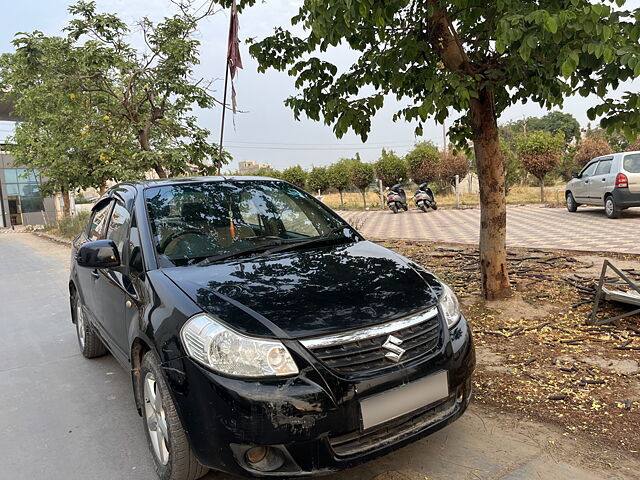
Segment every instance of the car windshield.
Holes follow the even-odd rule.
[[[171,185],[147,188],[144,193],[156,250],[162,266],[182,265],[225,258],[263,251],[286,244],[311,244],[313,239],[332,241],[355,240],[356,234],[337,217],[304,192],[286,183],[278,181],[239,180]]]

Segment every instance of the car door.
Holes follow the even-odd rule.
[[[99,269],[99,276],[95,283],[95,299],[98,321],[103,331],[103,335],[108,337],[110,345],[117,347],[111,351],[118,357],[122,364],[128,362],[128,335],[125,314],[127,295],[125,286],[128,276],[127,260],[128,254],[128,239],[131,216],[121,199],[116,199],[107,223],[105,238],[111,240],[115,243],[121,259],[121,266],[113,268]]]
[[[589,180],[588,193],[591,202],[600,205],[604,205],[604,197],[606,192],[612,190],[615,183],[615,179],[611,180],[611,174],[613,159],[613,157],[607,157],[605,158],[601,158],[597,165],[596,169],[593,175]]]
[[[591,203],[589,191],[591,180],[591,178],[595,172],[597,167],[598,161],[596,160],[588,164],[580,173],[572,189],[573,195],[575,199],[578,203]]]
[[[83,302],[87,313],[92,319],[92,323],[95,324],[98,318],[98,307],[95,302],[96,297],[95,293],[96,283],[99,277],[98,269],[83,267],[77,267],[76,272],[78,281],[76,287]],[[105,236],[106,225],[113,202],[111,199],[106,199],[97,204],[94,208],[86,231],[79,242],[78,247],[87,242],[99,240],[103,240]]]

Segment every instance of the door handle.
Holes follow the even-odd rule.
[[[602,178],[601,180],[602,182],[606,182],[606,178]]]
[[[99,277],[99,273],[97,269],[95,269],[91,271],[91,276],[96,279],[100,278]]]

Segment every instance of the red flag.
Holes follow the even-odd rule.
[[[243,68],[242,62],[240,54],[238,34],[239,26],[238,14],[235,0],[233,0],[231,8],[231,14],[229,32],[228,45],[227,62],[231,79],[231,84],[232,90],[231,94],[232,100],[232,109],[235,115],[237,105],[235,88],[233,82],[238,68]]]

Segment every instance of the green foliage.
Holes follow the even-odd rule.
[[[45,225],[44,231],[69,239],[72,239],[81,233],[87,225],[88,219],[90,215],[90,212],[80,212],[77,214],[69,217],[65,217],[54,223]]]
[[[369,186],[375,179],[375,174],[373,166],[370,164],[362,162],[358,154],[355,159],[350,164],[350,174],[353,185],[358,188],[362,195],[364,207],[366,208],[366,191]]]
[[[382,149],[381,157],[378,160],[374,165],[375,172],[377,176],[382,182],[384,186],[389,187],[401,182],[403,180],[407,180],[408,170],[407,163],[393,152]]]
[[[505,194],[508,195],[511,188],[521,180],[522,176],[522,171],[520,161],[515,153],[502,138],[500,141],[500,148],[505,164]]]
[[[404,156],[408,167],[408,174],[413,181],[417,184],[428,183],[435,181],[438,175],[438,170],[440,162],[440,154],[436,146],[431,142],[422,142],[415,145],[413,149]]]
[[[533,175],[542,182],[545,176],[557,166],[564,146],[564,134],[560,133],[553,135],[547,131],[535,131],[530,134],[518,137],[516,141],[516,149],[519,155],[524,169]]]
[[[326,167],[313,167],[308,175],[307,182],[310,190],[314,193],[318,191],[323,192],[327,190],[330,186],[330,181],[328,172]]]
[[[299,164],[295,166],[284,169],[279,177],[279,178],[295,185],[303,189],[306,187],[307,173]]]
[[[333,127],[338,138],[351,129],[364,139],[369,133],[372,115],[382,107],[384,93],[411,98],[414,102],[396,113],[395,117],[418,121],[417,133],[421,134],[424,121],[431,116],[440,122],[448,117],[448,108],[467,113],[471,102],[483,88],[493,91],[497,116],[507,107],[523,100],[533,101],[546,108],[561,104],[564,97],[576,91],[581,95],[597,94],[604,98],[610,87],[630,78],[640,76],[638,13],[587,0],[497,0],[470,8],[467,1],[443,2],[420,0],[416,2],[369,0],[336,0],[326,2],[304,2],[291,23],[304,35],[299,37],[284,28],[277,27],[273,35],[253,44],[250,51],[260,62],[260,69],[275,68],[296,77],[300,94],[286,100],[297,118],[304,113]],[[618,101],[607,101],[593,112],[611,116],[603,123],[622,125],[629,129],[640,129],[640,115],[632,119],[625,112],[637,112],[640,96],[630,93]],[[314,54],[342,42],[346,43],[359,54],[350,69],[340,69]],[[471,137],[470,116],[464,114],[454,129],[452,138],[459,142]],[[444,24],[455,28],[458,46],[443,38]]]
[[[519,135],[536,131],[547,131],[554,135],[561,132],[564,136],[565,145],[569,144],[572,140],[580,140],[581,135],[580,124],[571,114],[566,114],[559,111],[553,111],[542,117],[532,117],[510,122],[500,126],[500,136],[503,138],[514,148],[516,139]]]
[[[198,16],[190,11],[190,4],[183,4],[179,13],[154,24],[146,16],[136,24],[145,41],[145,50],[139,51],[132,47],[127,25],[115,15],[96,12],[95,2],[79,1],[68,9],[74,17],[65,29],[67,37],[48,37],[40,32],[19,33],[14,41],[15,53],[4,55],[0,61],[0,81],[16,100],[16,113],[26,121],[17,127],[15,154],[21,164],[36,167],[49,179],[51,190],[91,186],[101,187],[107,179],[121,180],[143,176],[148,169],[154,169],[159,176],[189,174],[195,169],[204,173],[211,173],[230,158],[226,152],[220,161],[216,146],[208,142],[209,131],[198,126],[191,112],[193,107],[210,108],[215,104],[204,82],[192,78],[198,59],[199,41],[194,38],[199,20],[212,13],[211,6]],[[208,166],[208,159],[214,159],[214,166]]]
[[[329,186],[341,192],[347,189],[351,186],[351,181],[349,165],[349,159],[343,159],[327,167],[327,171],[329,180]]]

